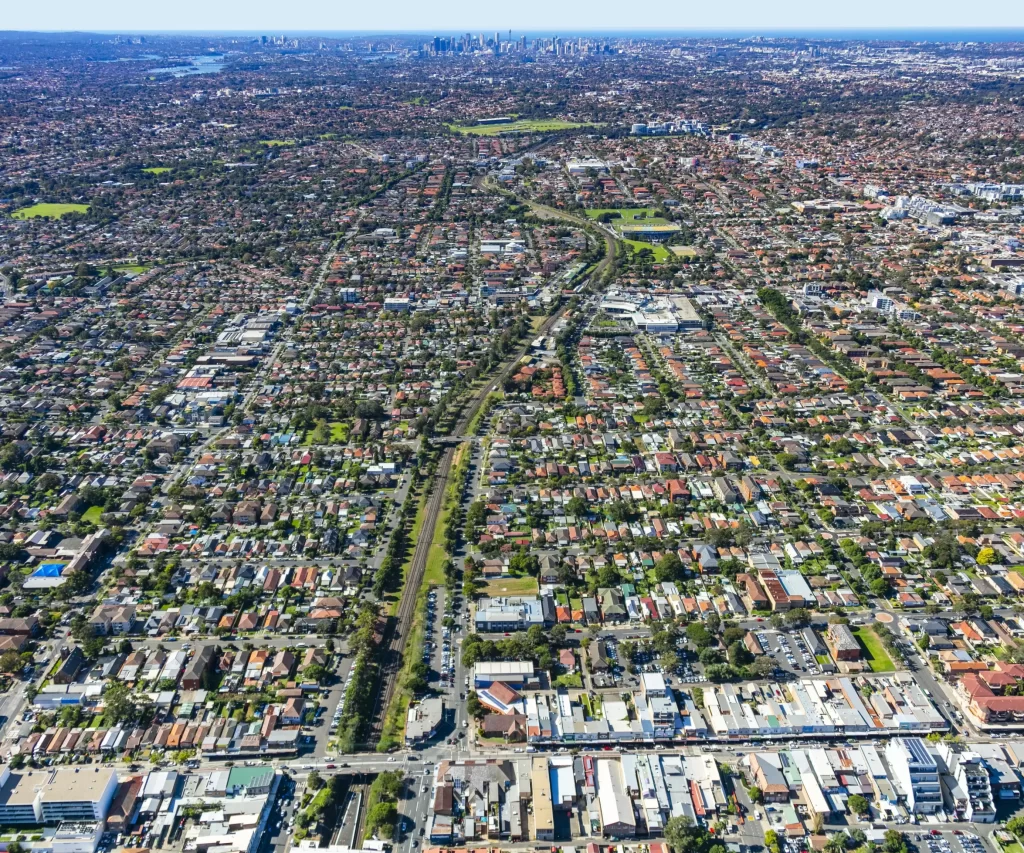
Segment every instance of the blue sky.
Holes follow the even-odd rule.
[[[430,32],[455,30],[579,32],[600,29],[667,29],[740,28],[744,30],[860,28],[968,28],[1024,27],[1024,2],[1017,0],[855,0],[847,3],[830,0],[734,0],[716,3],[651,0],[633,4],[619,0],[517,0],[511,3],[483,3],[461,0],[436,3],[419,0],[388,0],[379,4],[346,0],[166,0],[157,3],[134,0],[6,0],[0,20],[1,30],[179,31],[184,30],[217,31],[409,31]]]

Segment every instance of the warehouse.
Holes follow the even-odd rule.
[[[620,838],[630,838],[636,836],[636,822],[632,802],[628,796],[623,782],[621,763],[616,759],[602,759],[597,761],[597,794],[603,831],[605,837]]]

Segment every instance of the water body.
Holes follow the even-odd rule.
[[[218,73],[223,70],[226,64],[224,55],[204,55],[200,56],[187,57],[190,64],[151,69],[150,73],[154,74],[167,75],[178,78],[188,76]]]

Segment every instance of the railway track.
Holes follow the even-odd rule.
[[[428,499],[424,521],[417,539],[398,609],[393,620],[389,619],[381,670],[382,689],[377,698],[370,734],[370,743],[373,747],[380,741],[389,708],[397,687],[398,677],[402,667],[404,650],[413,618],[416,599],[422,581],[433,536],[443,503],[455,448],[449,447],[441,457],[431,493]]]
[[[402,668],[404,653],[414,614],[415,603],[421,586],[431,545],[444,501],[455,453],[455,447],[448,447],[440,458],[427,505],[425,517],[415,544],[409,570],[395,617],[388,620],[381,658],[381,688],[376,701],[368,741],[372,749],[380,742],[390,705],[397,689],[398,677]],[[527,351],[528,345],[520,348],[494,378],[479,390],[474,398],[464,409],[453,428],[452,437],[463,438],[470,423],[489,396],[511,374]],[[564,312],[564,308],[547,319],[534,335],[547,335]]]

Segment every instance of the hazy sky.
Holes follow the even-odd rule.
[[[677,0],[650,0],[634,3],[617,0],[522,0],[486,3],[453,0],[437,3],[420,0],[386,0],[380,3],[345,0],[135,0],[1,0],[0,30],[156,31],[160,30],[305,31],[373,30],[378,32],[473,30],[581,31],[599,29],[712,28],[767,29],[865,28],[1024,27],[1024,3],[1019,0],[761,0],[728,0],[724,2],[681,2]]]

